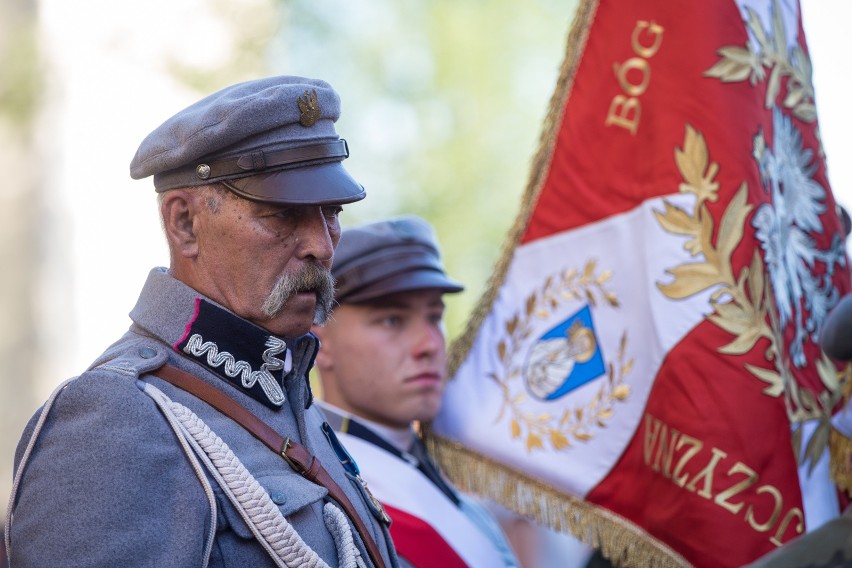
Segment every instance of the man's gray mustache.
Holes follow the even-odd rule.
[[[319,324],[326,321],[334,305],[335,280],[328,268],[318,264],[307,264],[296,273],[285,274],[280,277],[261,307],[262,312],[268,317],[273,317],[279,314],[286,302],[296,294],[302,292],[314,292],[317,297],[317,305],[313,322]]]

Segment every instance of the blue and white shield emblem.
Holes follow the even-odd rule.
[[[525,362],[523,374],[528,391],[538,399],[550,401],[560,398],[569,392],[605,373],[605,362],[596,336],[590,306],[585,306],[541,336],[532,346]]]

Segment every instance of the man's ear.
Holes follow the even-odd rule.
[[[331,368],[333,359],[330,355],[331,349],[329,333],[327,333],[327,329],[321,325],[314,325],[311,330],[314,335],[316,335],[320,342],[320,347],[315,360],[315,365],[321,373]]]
[[[195,258],[198,254],[198,243],[195,222],[200,202],[197,190],[175,189],[165,193],[162,199],[160,209],[166,234],[172,249],[172,253],[182,257]]]

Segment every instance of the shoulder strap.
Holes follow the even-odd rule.
[[[279,455],[298,473],[307,479],[326,488],[333,499],[342,507],[360,535],[370,557],[377,568],[385,568],[384,561],[372,536],[345,493],[325,469],[317,458],[303,445],[288,438],[284,438],[273,429],[228,395],[191,374],[169,365],[165,365],[152,373],[152,374],[201,399],[233,420]]]

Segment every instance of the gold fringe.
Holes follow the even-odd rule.
[[[567,39],[566,53],[544,123],[537,152],[533,161],[526,188],[521,197],[519,212],[509,233],[484,291],[467,322],[465,329],[451,344],[448,354],[449,376],[453,376],[469,352],[478,334],[480,326],[490,311],[497,294],[503,283],[515,249],[525,231],[549,169],[557,134],[562,121],[563,111],[568,101],[576,72],[598,4],[598,0],[581,0]]]
[[[852,397],[852,363],[846,363],[846,364],[838,378],[842,385],[842,392],[844,407]]]
[[[572,534],[582,542],[597,549],[617,567],[680,568],[691,566],[683,557],[629,521],[612,512],[561,492],[543,482],[535,480],[446,439],[432,434],[427,439],[429,451],[442,465],[446,474],[451,478],[460,490],[492,499],[518,513],[556,530]]]
[[[837,430],[832,427],[829,438],[830,464],[831,476],[838,488],[845,491],[852,497],[852,439],[846,437]]]

